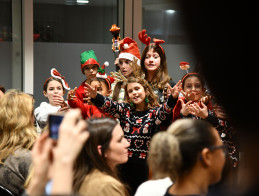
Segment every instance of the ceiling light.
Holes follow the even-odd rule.
[[[174,14],[175,12],[175,10],[166,10],[166,13],[170,14]]]
[[[84,3],[85,4],[90,2],[87,0],[78,0],[75,2],[80,3]]]

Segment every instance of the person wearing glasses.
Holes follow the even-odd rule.
[[[187,119],[180,119],[170,125],[166,132],[160,132],[154,135],[150,144],[150,149],[148,162],[154,179],[164,178],[169,176],[173,183],[168,188],[164,188],[164,196],[181,195],[206,195],[208,192],[208,186],[220,181],[222,172],[226,159],[225,155],[226,149],[222,142],[216,129],[209,123],[203,120]],[[152,187],[146,188],[150,191],[160,188],[152,184]],[[143,192],[143,195],[148,195]]]

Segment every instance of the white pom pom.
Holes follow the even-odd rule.
[[[124,49],[128,49],[129,47],[129,45],[127,44],[125,44],[123,45]]]
[[[107,67],[109,66],[109,62],[107,61],[103,64]]]

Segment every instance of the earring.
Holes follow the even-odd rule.
[[[130,103],[130,107],[133,108],[134,106],[133,102],[131,101]]]
[[[147,97],[146,95],[145,102],[148,103],[149,103],[148,95]]]

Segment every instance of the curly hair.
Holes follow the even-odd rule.
[[[146,92],[150,92],[147,94],[146,95],[149,101],[146,105],[146,109],[147,109],[159,106],[159,104],[157,100],[157,98],[153,91],[151,87],[145,79],[140,78],[130,77],[127,82],[125,89],[126,97],[126,102],[129,103],[130,103],[130,102],[127,90],[129,82],[130,83],[138,83],[142,85],[145,91]]]

